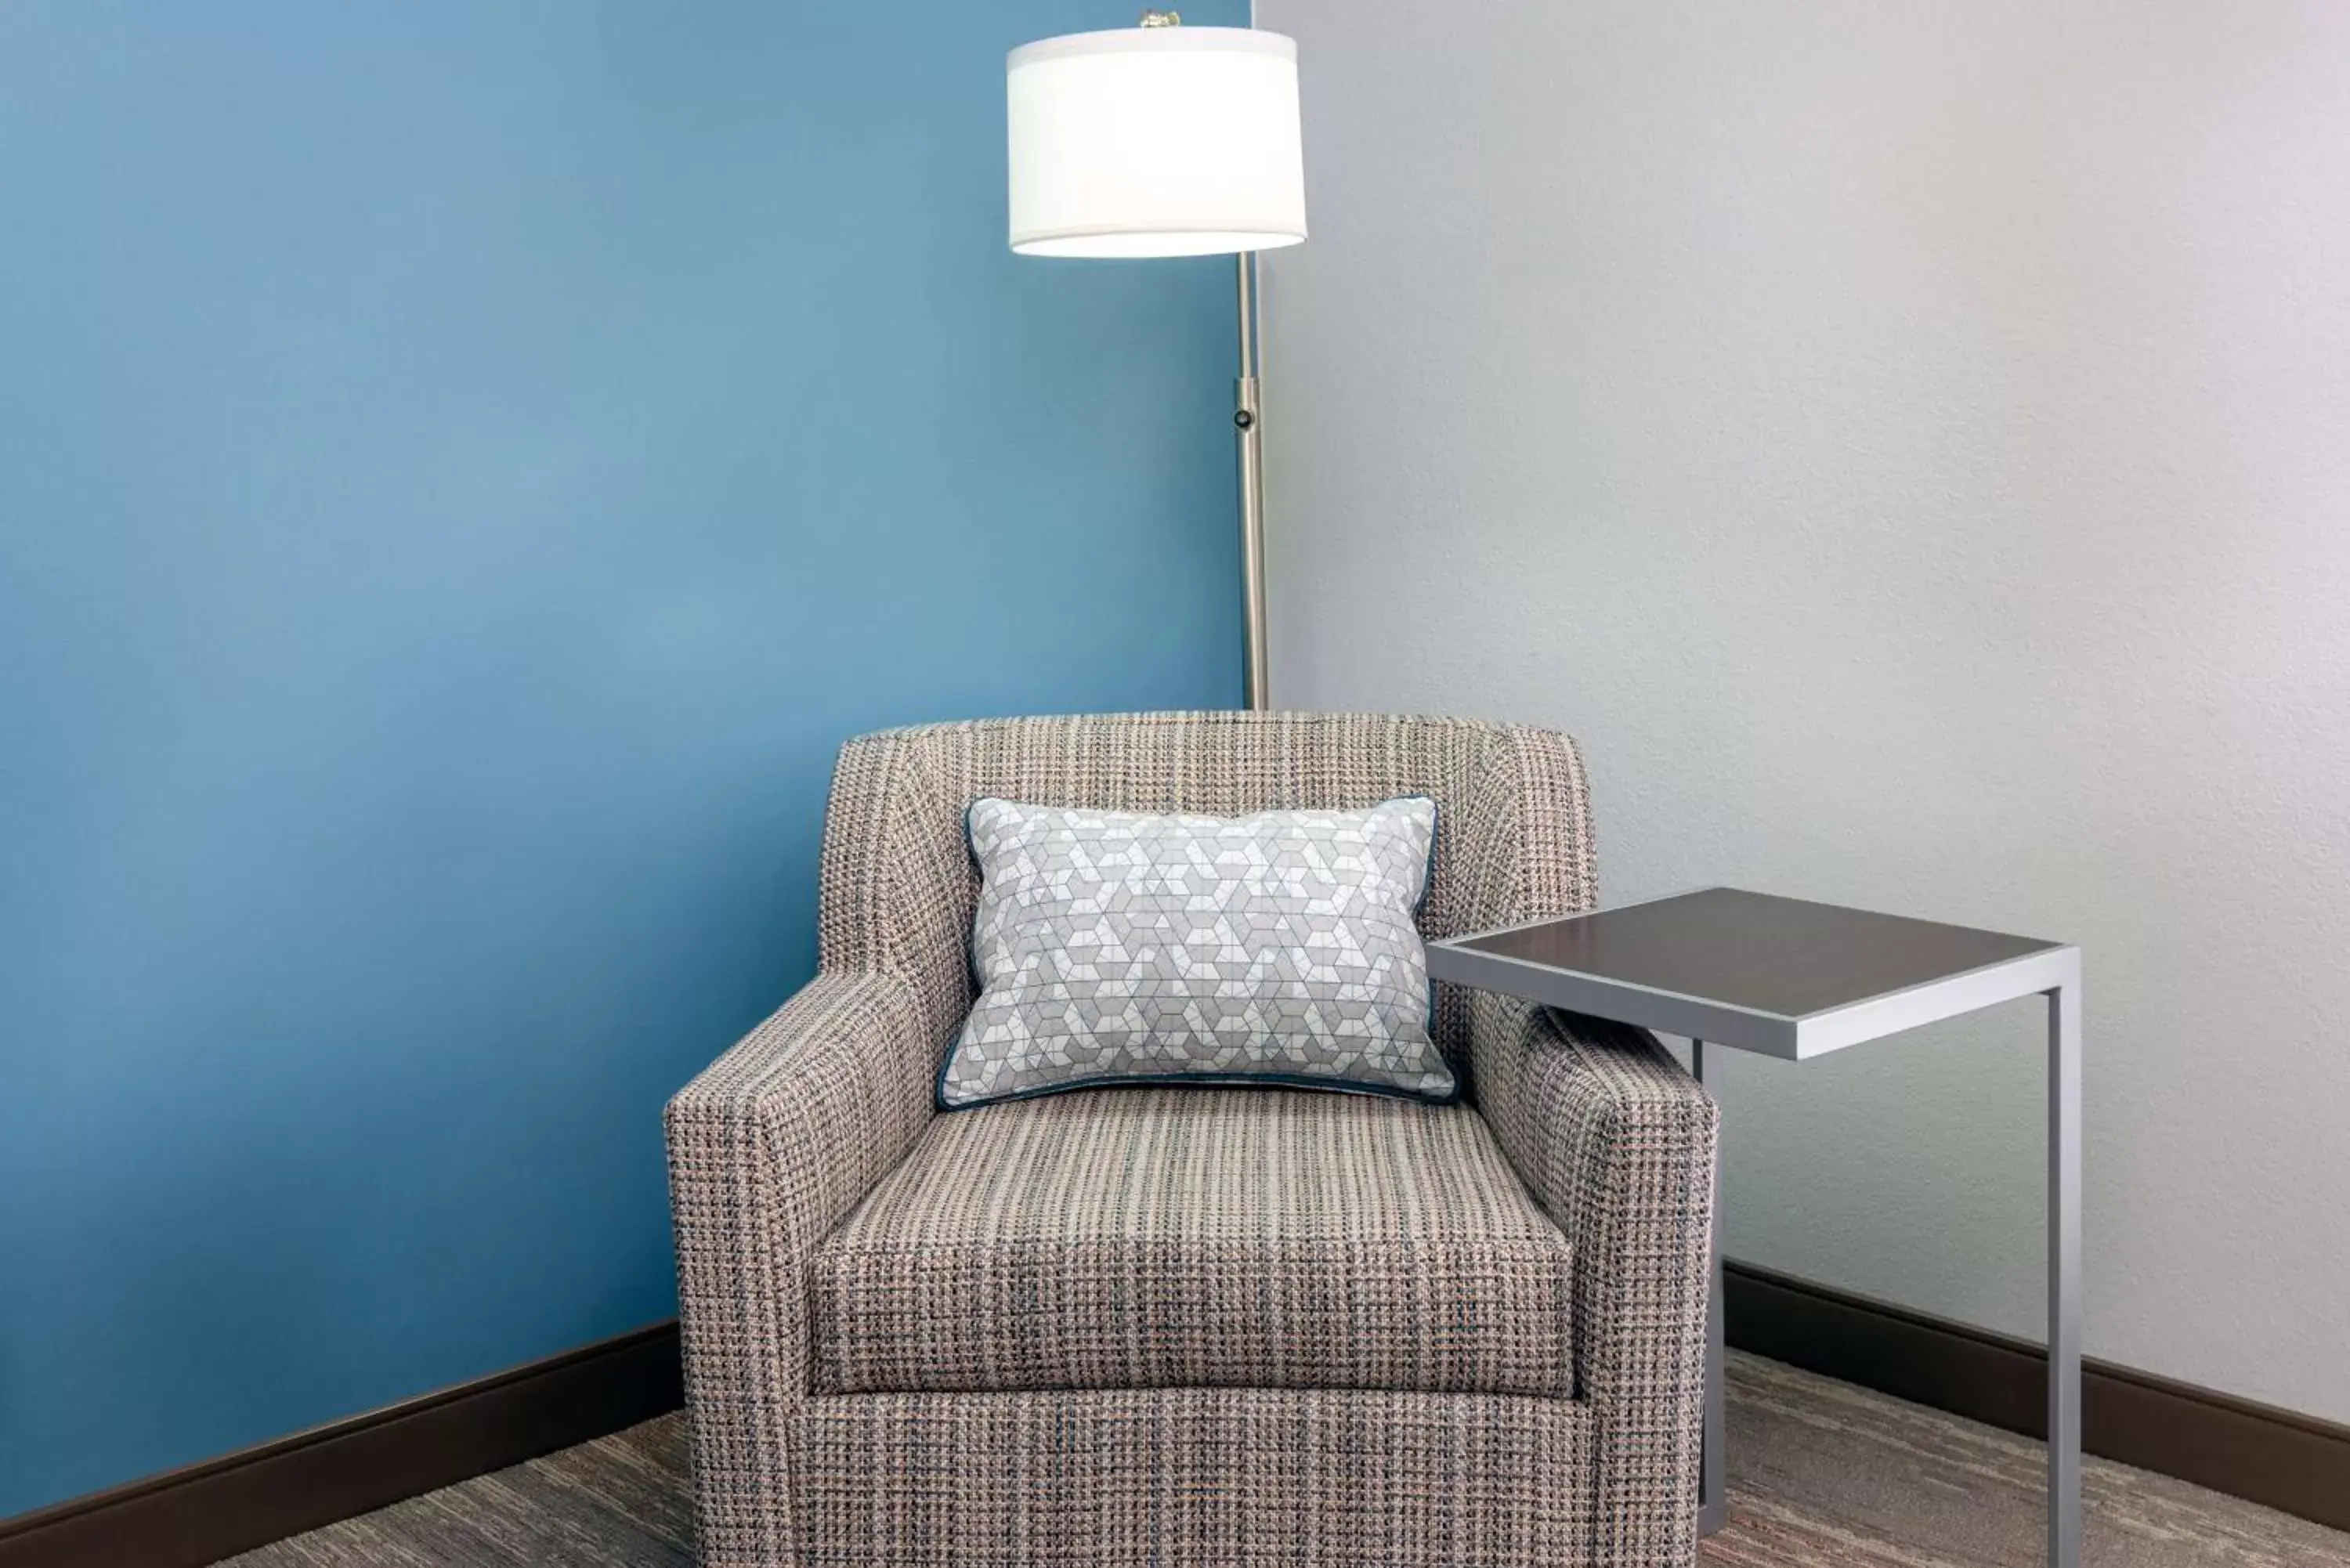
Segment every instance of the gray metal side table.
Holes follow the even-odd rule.
[[[1695,1075],[1704,1080],[1708,1047],[1733,1047],[1796,1062],[2007,1001],[2037,995],[2047,999],[2048,1562],[2054,1568],[2078,1568],[2080,1545],[2080,958],[2074,946],[1728,888],[1712,888],[1574,917],[1558,918],[1430,944],[1430,971],[1435,979],[1521,997],[1549,1006],[1690,1037]],[[1701,1534],[1724,1521],[1722,1312],[1719,1204],[1715,1207],[1699,1516]]]

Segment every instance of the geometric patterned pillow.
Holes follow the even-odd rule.
[[[970,846],[983,877],[972,932],[972,963],[982,993],[940,1071],[936,1098],[943,1109],[1121,1082],[1323,1086],[1445,1102],[1458,1097],[1458,1083],[1430,1038],[1432,993],[1415,915],[1427,889],[1436,831],[1436,803],[1413,795],[1357,811],[1270,811],[1239,818],[1135,814],[978,799],[966,814]]]

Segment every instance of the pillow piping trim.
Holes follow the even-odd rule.
[[[995,1094],[974,1099],[950,1101],[945,1093],[946,1069],[952,1057],[951,1048],[941,1063],[936,1084],[936,1109],[946,1114],[1088,1089],[1136,1087],[1286,1088],[1355,1095],[1445,1107],[1463,1103],[1459,1075],[1445,1065],[1451,1086],[1442,1096],[1391,1085],[1367,1084],[1361,1081],[1285,1073],[1234,1074],[1229,1072],[1107,1075]]]

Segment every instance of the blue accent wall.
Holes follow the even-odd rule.
[[[1002,53],[1031,36],[1129,22],[1131,9],[1052,0],[881,5],[564,0],[209,0],[202,5],[14,0],[0,8],[0,1513],[13,1512],[399,1399],[665,1317],[675,1309],[657,1114],[665,1096],[787,995],[812,968],[815,860],[831,755],[844,736],[887,723],[1003,712],[1236,703],[1240,691],[1229,262],[1091,264],[1014,259],[1003,245]],[[1193,21],[1241,21],[1228,4],[1184,6]]]

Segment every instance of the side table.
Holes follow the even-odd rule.
[[[1432,978],[1691,1039],[1694,1075],[1705,1079],[1708,1046],[1737,1048],[1797,1062],[2004,1002],[2039,994],[2047,1000],[2048,1564],[2078,1568],[2080,1545],[2080,955],[2070,945],[1719,887],[1578,916],[1551,919],[1429,944]],[[1699,1525],[1704,1534],[1724,1521],[1723,1336],[1718,1179],[1710,1292]]]

